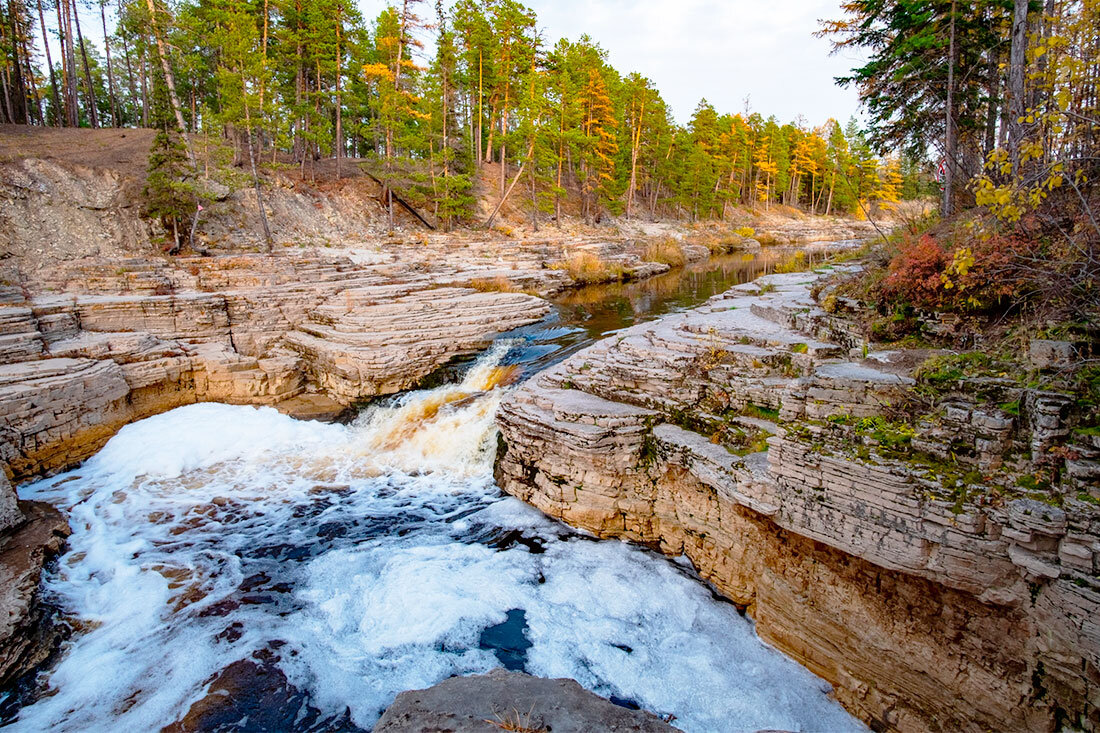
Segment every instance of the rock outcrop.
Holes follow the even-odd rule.
[[[712,299],[703,307],[619,332],[527,382],[503,403],[498,416],[502,437],[496,468],[499,486],[551,515],[601,536],[633,540],[688,559],[721,593],[752,612],[761,636],[834,684],[839,701],[877,730],[1044,730],[1067,721],[1090,731],[1100,727],[1096,681],[1100,672],[1100,514],[1096,438],[1073,428],[1065,397],[1017,385],[966,383],[935,398],[905,424],[896,415],[913,395],[913,367],[925,356],[899,352],[868,352],[850,324],[820,308],[810,292],[817,273],[766,276]],[[1072,464],[1061,484],[1036,491],[1022,488],[1054,448]]]
[[[52,622],[39,594],[39,587],[43,567],[60,552],[69,533],[68,525],[59,511],[49,505],[36,502],[21,502],[20,507],[20,523],[0,535],[0,688],[7,688],[10,684],[42,663],[56,647],[60,640],[61,629]]]
[[[0,459],[16,479],[61,468],[87,458],[125,423],[185,404],[201,401],[273,405],[295,414],[331,413],[360,400],[409,388],[454,357],[481,349],[498,333],[539,320],[550,308],[542,299],[520,293],[484,292],[462,287],[439,287],[432,277],[387,265],[358,265],[340,256],[243,256],[136,261],[109,274],[92,265],[83,278],[59,270],[54,275],[66,284],[112,292],[31,295],[8,288],[0,305],[0,345],[7,357],[0,367]]]
[[[455,733],[497,733],[502,730],[552,731],[556,733],[624,732],[667,733],[677,730],[650,713],[624,708],[583,689],[576,681],[569,679],[545,679],[499,668],[486,674],[451,678],[425,690],[413,690],[401,693],[384,713],[374,728],[375,733],[433,733],[444,731]]]

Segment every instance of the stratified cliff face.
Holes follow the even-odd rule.
[[[332,411],[362,399],[407,389],[455,356],[484,347],[496,333],[539,320],[549,309],[544,300],[518,293],[484,293],[461,287],[435,287],[432,277],[381,266],[358,265],[339,257],[242,255],[231,257],[128,261],[111,273],[91,268],[77,280],[84,289],[99,286],[114,293],[71,293],[30,297],[17,288],[4,288],[0,314],[0,456],[17,479],[69,465],[89,456],[125,423],[195,401],[273,405],[293,414],[310,413],[326,403]],[[131,294],[120,293],[135,279]]]
[[[620,332],[528,382],[505,401],[497,418],[502,432],[496,476],[503,489],[565,521],[603,536],[631,539],[689,559],[723,594],[752,611],[760,635],[834,684],[839,701],[878,730],[1044,730],[1066,720],[1091,730],[1100,726],[1096,683],[1100,665],[1100,591],[1097,439],[1074,432],[1066,396],[997,383],[968,384],[938,397],[929,411],[905,426],[881,416],[910,395],[913,368],[925,355],[902,352],[862,354],[844,321],[824,312],[809,294],[815,274],[772,275],[713,299],[704,307]],[[1056,443],[1070,460],[1061,486],[1028,493],[1016,486]]]

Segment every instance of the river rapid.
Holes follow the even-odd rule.
[[[699,580],[686,560],[669,559],[622,542],[594,540],[501,493],[493,482],[494,412],[513,383],[618,327],[698,302],[768,268],[765,261],[739,257],[682,270],[662,294],[659,281],[564,298],[544,324],[504,336],[476,360],[460,367],[460,380],[374,403],[348,425],[296,421],[271,409],[200,403],[128,425],[78,469],[20,488],[20,497],[50,502],[67,513],[73,532],[66,552],[45,579],[46,594],[72,632],[52,664],[26,689],[22,707],[8,702],[6,721],[12,731],[283,730],[369,730],[397,693],[502,665],[546,677],[570,677],[601,695],[669,717],[684,731],[865,730],[828,696],[829,685],[756,638],[751,622]]]

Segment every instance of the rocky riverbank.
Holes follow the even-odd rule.
[[[527,382],[501,405],[497,479],[502,489],[575,526],[687,556],[716,589],[754,615],[760,635],[832,683],[839,701],[877,730],[1045,730],[1069,721],[1090,731],[1100,725],[1095,687],[1100,661],[1100,630],[1094,619],[1100,607],[1100,512],[1097,508],[1100,445],[1090,431],[1075,432],[1071,397],[1004,380],[961,379],[932,396],[921,412],[900,423],[897,409],[914,395],[914,372],[928,352],[867,350],[854,323],[818,305],[830,297],[821,273],[771,275],[717,297],[698,309],[619,332]],[[1038,489],[1029,481],[1053,446],[1069,458],[1063,483]],[[1038,348],[1036,368],[1051,367]]]

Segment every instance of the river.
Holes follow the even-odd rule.
[[[586,288],[561,297],[544,322],[500,337],[487,352],[461,367],[458,381],[376,402],[347,425],[297,421],[269,409],[200,403],[128,425],[81,468],[20,488],[21,497],[52,502],[68,514],[73,531],[67,551],[45,580],[46,594],[73,632],[50,667],[5,710],[12,731],[268,730],[368,730],[397,693],[502,665],[543,676],[569,677],[617,702],[669,716],[685,731],[863,730],[829,695],[827,684],[756,638],[751,621],[698,580],[689,564],[620,542],[594,540],[501,493],[493,482],[494,412],[509,386],[612,331],[691,305],[768,270],[777,255],[715,258],[645,282]]]

